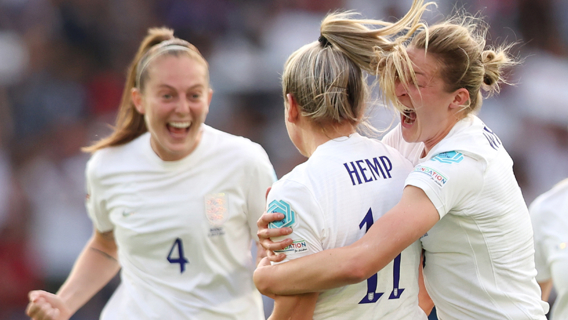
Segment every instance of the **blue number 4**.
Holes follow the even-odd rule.
[[[185,270],[185,264],[187,264],[190,262],[185,258],[184,254],[182,241],[180,238],[176,238],[176,239],[173,244],[167,257],[167,259],[170,263],[174,264],[175,263],[179,263],[180,265],[180,273],[183,273]],[[177,259],[176,257],[172,257],[172,253],[173,253],[177,245]]]
[[[375,303],[379,300],[378,299],[385,293],[380,292],[376,292],[377,288],[378,280],[378,276],[379,275],[375,274],[367,279],[367,294],[358,304]],[[393,290],[390,295],[388,299],[399,299],[402,293],[406,289],[402,288],[399,288],[400,276],[400,271],[401,253],[394,259],[393,272]],[[361,230],[366,224],[365,234],[374,223],[371,207],[362,221],[359,226]]]

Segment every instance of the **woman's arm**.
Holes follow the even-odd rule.
[[[116,275],[120,268],[117,258],[117,247],[114,238],[113,232],[101,233],[96,230],[93,235],[77,259],[70,274],[65,282],[55,295],[44,291],[33,291],[29,293],[30,300],[26,312],[32,319],[45,319],[64,320],[68,319],[93,296]]]
[[[313,315],[319,293],[314,292],[299,295],[289,296],[277,296],[273,299],[275,300],[274,309],[268,320],[309,320],[313,319]]]
[[[550,296],[551,290],[553,286],[553,282],[552,279],[547,279],[549,280],[537,282],[539,285],[541,289],[541,299],[548,302],[548,300]]]
[[[427,232],[439,219],[438,211],[423,191],[416,187],[408,186],[404,189],[401,201],[381,218],[377,220],[362,238],[350,246],[327,250],[282,264],[257,268],[254,275],[254,280],[257,287],[263,294],[292,295],[310,292],[317,292],[360,282],[365,280],[383,268],[403,250]],[[261,238],[261,244],[263,235],[271,235],[271,230],[259,230],[258,234]],[[271,243],[268,248],[273,250],[278,247],[279,243]]]
[[[424,253],[422,253],[421,258],[421,262],[419,268],[419,293],[418,295],[420,308],[424,311],[426,315],[429,315],[432,311],[435,305],[434,304],[426,289],[424,281],[423,269],[424,263]]]
[[[551,272],[553,285],[557,293],[563,293],[568,292],[568,272],[565,271],[568,270],[568,248],[564,247],[559,251],[563,252],[553,260],[550,265]],[[547,292],[550,293],[550,290]]]

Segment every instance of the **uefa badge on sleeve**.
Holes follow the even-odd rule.
[[[205,210],[206,216],[209,222],[213,226],[221,226],[227,218],[228,212],[228,201],[226,193],[218,193],[216,194],[210,194],[205,196]]]
[[[270,213],[274,213],[276,212],[284,214],[285,217],[281,220],[272,222],[269,224],[269,228],[276,228],[291,227],[295,222],[295,212],[293,211],[288,203],[282,200],[278,201],[279,200],[273,200],[269,205],[267,212]]]

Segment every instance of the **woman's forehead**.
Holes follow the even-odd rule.
[[[185,54],[175,55],[168,54],[157,58],[148,68],[148,78],[149,82],[156,82],[154,80],[163,81],[167,79],[171,81],[189,81],[193,83],[202,82],[204,85],[207,81],[207,69],[205,65],[196,59]]]
[[[418,75],[433,76],[438,74],[439,66],[439,62],[433,54],[427,52],[423,49],[413,47],[409,47],[407,50],[408,55],[412,62],[415,74]]]

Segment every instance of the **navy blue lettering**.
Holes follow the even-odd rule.
[[[490,145],[493,149],[497,150],[501,144],[500,140],[499,139],[496,134],[486,127],[484,127],[484,132],[483,133]]]
[[[382,177],[385,178],[385,175],[380,163],[379,162],[377,158],[375,158],[377,157],[373,158],[374,162],[374,166],[369,160],[366,160],[367,165],[372,169],[371,171],[373,174],[373,176],[375,172],[380,178],[382,173]],[[380,169],[380,174],[379,172]]]
[[[369,182],[374,180],[370,178],[369,179],[367,178],[364,172],[365,170],[366,172],[367,168],[363,168],[361,165],[361,163],[365,162],[363,160],[360,160],[356,161],[356,163],[358,166],[360,170],[365,182]]]
[[[383,156],[380,157],[380,158],[384,168],[387,173],[389,179],[390,177],[391,179],[390,171],[392,171],[392,164],[388,158],[389,157]],[[388,162],[388,167],[387,165]]]
[[[362,183],[356,168],[353,162],[350,162],[352,167],[352,170],[350,170],[348,164],[346,163],[344,163],[344,165],[346,169],[349,174],[353,184],[354,185],[356,184],[353,175],[357,176],[356,177],[359,185],[360,184]]]

